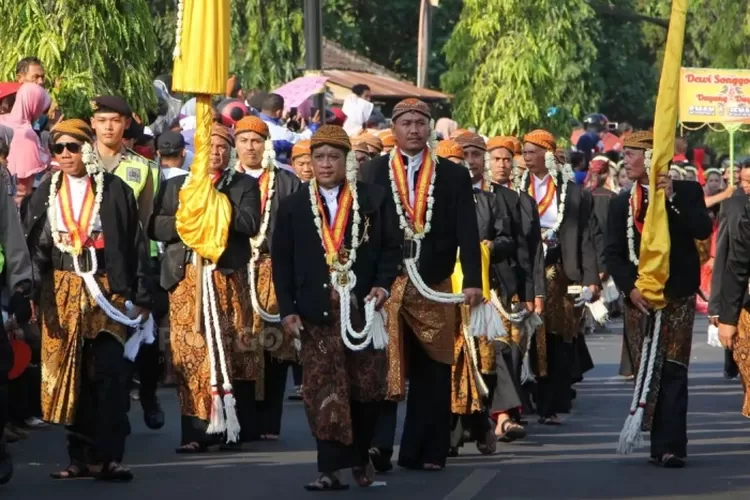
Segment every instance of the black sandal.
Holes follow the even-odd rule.
[[[128,469],[116,462],[109,462],[103,466],[100,472],[95,476],[96,480],[112,482],[128,482],[134,479],[133,473]]]
[[[51,477],[56,480],[67,480],[89,478],[93,477],[88,467],[81,465],[77,463],[71,463],[67,468],[61,471],[55,472],[50,474]]]
[[[352,474],[356,483],[361,487],[367,487],[371,486],[374,482],[375,478],[375,470],[373,464],[369,463],[362,467],[352,467]]]
[[[207,445],[196,442],[190,442],[182,445],[174,450],[178,454],[192,454],[205,453],[207,450]]]
[[[501,434],[497,435],[497,439],[500,441],[509,443],[519,439],[525,438],[527,434],[525,429],[520,425],[514,422],[510,419],[504,421],[501,425]]]
[[[652,457],[651,462],[655,464],[664,468],[669,468],[673,469],[684,468],[686,464],[685,460],[671,453],[665,453],[658,457]]]
[[[308,491],[340,491],[349,489],[349,485],[341,483],[340,479],[328,474],[322,474],[318,479],[304,486],[304,489]]]

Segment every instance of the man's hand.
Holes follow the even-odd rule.
[[[315,124],[321,122],[321,114],[320,110],[316,110],[316,112],[315,113],[311,119],[311,123]]]
[[[294,338],[299,338],[300,334],[298,333],[304,329],[301,320],[300,316],[296,314],[292,314],[287,316],[282,319],[282,327],[286,334]]]
[[[592,295],[591,302],[594,302],[598,300],[600,293],[600,288],[596,285],[589,285],[588,287],[591,292]]]
[[[134,306],[130,313],[133,318],[139,318],[141,323],[145,323],[148,319],[151,311],[145,308],[138,306]]]
[[[380,311],[387,299],[386,291],[382,288],[378,287],[373,287],[368,295],[365,300],[368,301],[375,300],[375,310]]]
[[[544,312],[544,298],[542,297],[535,297],[534,302],[534,312],[541,316]]]
[[[601,282],[603,283],[609,279],[609,275],[606,273],[599,273],[599,277]]]
[[[534,312],[535,309],[533,301],[527,301],[529,302],[525,302],[525,306],[528,312],[530,313]]]
[[[648,314],[650,309],[652,308],[651,304],[643,297],[640,291],[635,287],[630,293],[629,297],[634,306],[638,309],[645,314]]]
[[[479,305],[483,302],[483,297],[482,290],[478,288],[468,288],[463,290],[463,293],[465,298],[464,303],[472,307],[475,307]]]
[[[711,325],[718,328],[719,326],[718,316],[709,316],[709,321],[710,325]]]
[[[494,242],[489,240],[484,240],[480,243],[485,246],[489,249],[490,253],[492,252],[494,244]]]
[[[673,189],[673,182],[671,177],[666,173],[658,175],[657,185],[657,189],[664,190],[666,197],[671,200],[674,194]]]
[[[721,323],[718,325],[719,331],[719,341],[724,347],[728,349],[732,349],[732,348],[737,331],[737,327],[733,325],[729,325]]]

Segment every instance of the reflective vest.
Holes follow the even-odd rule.
[[[160,168],[157,166],[151,166],[151,170],[153,182],[154,200],[160,186],[160,176],[161,178]],[[150,254],[153,259],[159,256],[160,251],[158,243],[152,240],[150,242]]]
[[[146,159],[129,150],[126,150],[120,162],[113,173],[126,183],[133,191],[136,202],[140,196],[147,183],[150,168],[153,163]]]

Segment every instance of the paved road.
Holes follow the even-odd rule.
[[[621,325],[611,324],[610,331],[589,336],[587,342],[597,366],[578,387],[579,400],[560,428],[544,428],[532,423],[529,438],[521,444],[499,444],[499,452],[491,457],[480,456],[469,446],[440,473],[396,471],[382,477],[387,487],[336,493],[336,498],[369,498],[450,500],[493,499],[627,499],[675,498],[750,499],[750,424],[740,415],[742,391],[738,381],[725,381],[721,375],[723,352],[705,345],[706,320],[698,320],[690,372],[689,467],[683,470],[663,470],[647,464],[647,447],[631,457],[619,457],[613,452],[632,394],[631,385],[617,378]],[[11,484],[0,490],[0,497],[17,500],[147,499],[212,500],[216,498],[238,498],[307,497],[301,486],[316,476],[314,442],[307,429],[302,405],[291,401],[285,406],[283,440],[277,443],[253,443],[243,453],[179,456],[172,452],[179,439],[178,410],[174,393],[167,389],[161,394],[168,414],[168,426],[158,433],[145,429],[137,403],[131,416],[135,431],[128,443],[128,462],[138,477],[129,485],[99,484],[89,480],[58,482],[49,479],[49,473],[67,465],[63,433],[58,429],[37,432],[30,440],[12,447],[18,470]]]

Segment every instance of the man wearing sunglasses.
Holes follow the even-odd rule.
[[[142,226],[146,228],[153,206],[155,193],[158,187],[158,178],[154,179],[154,172],[158,172],[158,165],[125,147],[123,140],[132,122],[132,110],[123,98],[116,96],[99,96],[92,101],[93,116],[90,123],[96,134],[95,151],[100,165],[108,172],[118,176],[132,189],[138,205],[139,216]],[[156,395],[159,372],[159,360],[158,343],[142,346],[136,361],[140,383],[139,388],[139,396],[144,412],[144,419],[147,426],[155,430],[163,427],[165,418]],[[158,282],[158,269],[155,268],[156,278],[154,282]]]

